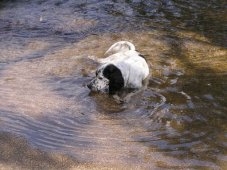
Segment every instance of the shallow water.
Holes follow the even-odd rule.
[[[227,46],[226,31],[227,23],[226,2],[221,0],[209,2],[205,1],[173,1],[169,0],[161,1],[96,1],[47,0],[27,1],[0,1],[0,94],[0,122],[1,132],[5,132],[25,138],[32,147],[47,152],[64,154],[74,158],[82,163],[88,163],[114,166],[118,165],[131,168],[209,169],[227,169],[227,97]],[[110,45],[119,40],[127,40],[133,42],[138,50],[145,55],[147,60],[152,64],[152,75],[148,89],[136,96],[128,104],[118,104],[106,94],[91,94],[86,85],[94,75],[94,71],[97,65],[88,58],[88,56],[102,57],[105,51]],[[5,159],[0,159],[3,164]]]

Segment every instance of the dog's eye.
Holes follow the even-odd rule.
[[[99,81],[100,80],[104,79],[102,77],[98,77]]]

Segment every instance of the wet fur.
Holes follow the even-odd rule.
[[[103,75],[108,79],[109,79],[109,94],[114,94],[118,91],[122,89],[124,86],[124,80],[121,72],[117,67],[112,64],[107,65],[103,71]]]
[[[96,59],[100,64],[96,72],[96,77],[86,86],[93,91],[100,91],[109,92],[116,100],[120,102],[125,101],[129,101],[132,96],[140,92],[145,89],[148,83],[149,72],[149,68],[144,56],[143,56],[135,50],[135,46],[131,43],[126,41],[121,41],[114,44],[109,48],[105,54],[107,55],[112,54],[108,57],[103,59]],[[122,96],[122,92],[129,90],[130,92]]]

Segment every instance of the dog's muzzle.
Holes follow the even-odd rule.
[[[90,82],[88,85],[87,83],[87,87],[91,90],[92,86]]]
[[[109,87],[108,82],[102,81],[97,80],[99,79],[93,79],[92,81],[87,84],[87,86],[91,91],[96,92],[108,92]]]
[[[91,91],[93,87],[92,81],[90,81],[87,85],[87,86]]]

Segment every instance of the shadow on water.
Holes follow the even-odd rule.
[[[178,60],[185,70],[186,74],[179,78],[177,85],[180,91],[185,92],[187,100],[187,108],[179,108],[174,106],[170,108],[170,112],[174,112],[175,116],[172,116],[170,122],[177,132],[176,134],[172,136],[166,135],[162,136],[168,144],[173,146],[173,148],[168,146],[162,151],[166,151],[166,155],[171,155],[180,159],[184,159],[186,153],[188,159],[205,160],[209,162],[213,162],[220,163],[220,158],[216,155],[226,155],[226,132],[227,128],[225,124],[227,117],[226,112],[227,110],[226,105],[227,79],[226,68],[220,60],[220,64],[224,66],[221,72],[214,69],[220,66],[212,67],[203,63],[203,60],[210,57],[208,53],[204,54],[197,62],[193,61],[190,53],[185,45],[187,41],[195,41],[195,40],[179,36],[178,32],[168,30],[163,38],[168,44],[170,48],[169,55]],[[167,103],[177,104],[177,97],[168,92],[164,94],[167,98]],[[208,61],[212,63],[215,60],[211,57]],[[197,53],[202,53],[198,49]],[[222,59],[222,55],[219,55],[220,59]],[[222,46],[227,44],[225,43],[220,45]],[[216,41],[212,42],[217,45]],[[225,140],[219,140],[220,138]]]
[[[198,1],[192,0],[188,1],[176,0],[171,1],[139,1],[135,2],[131,1],[127,1],[128,5],[134,10],[135,16],[140,18],[143,20],[147,21],[146,24],[150,21],[158,24],[155,28],[159,29],[162,28],[168,32],[169,29],[178,30],[184,30],[196,32],[208,38],[214,45],[221,46],[226,48],[227,40],[226,36],[227,32],[225,28],[227,27],[227,10],[226,12],[227,5],[226,1],[222,0],[217,0],[207,4],[207,1]],[[155,26],[155,24],[151,24],[151,26]]]
[[[0,83],[1,99],[0,120],[3,131],[23,136],[32,146],[28,146],[22,141],[7,146],[6,141],[18,140],[5,134],[1,134],[1,143],[5,143],[1,150],[1,161],[3,165],[14,164],[23,167],[29,165],[21,158],[32,157],[29,167],[37,166],[37,162],[45,167],[69,168],[69,164],[77,163],[74,158],[79,162],[109,164],[115,166],[119,163],[126,164],[128,168],[135,165],[139,167],[172,168],[221,168],[226,166],[226,145],[227,141],[226,112],[227,81],[225,64],[226,60],[226,5],[224,1],[213,1],[209,3],[202,1],[127,1],[121,2],[115,1],[95,2],[49,1],[41,0],[34,3],[25,0],[25,4],[16,1],[10,1],[9,6],[16,2],[19,8],[27,3],[29,8],[37,7],[35,13],[39,17],[30,18],[22,12],[14,19],[0,18],[2,39],[6,39],[6,45],[0,43],[6,49],[0,59],[2,65],[0,75],[3,79]],[[153,62],[153,77],[147,90],[133,99],[130,104],[120,105],[115,102],[107,95],[97,94],[91,95],[85,85],[92,77],[92,72],[97,66],[83,57],[87,55],[95,55],[100,57],[108,46],[115,41],[123,39],[133,41],[140,51],[146,54],[149,61]],[[0,5],[0,10],[7,8],[8,2],[2,1]],[[13,53],[6,53],[19,44],[23,46],[14,49]],[[45,152],[60,153],[52,157]],[[46,152],[34,151],[33,146]],[[11,9],[2,14],[10,15]],[[55,17],[55,13],[60,13],[59,18]],[[70,9],[69,13],[64,11]]]

